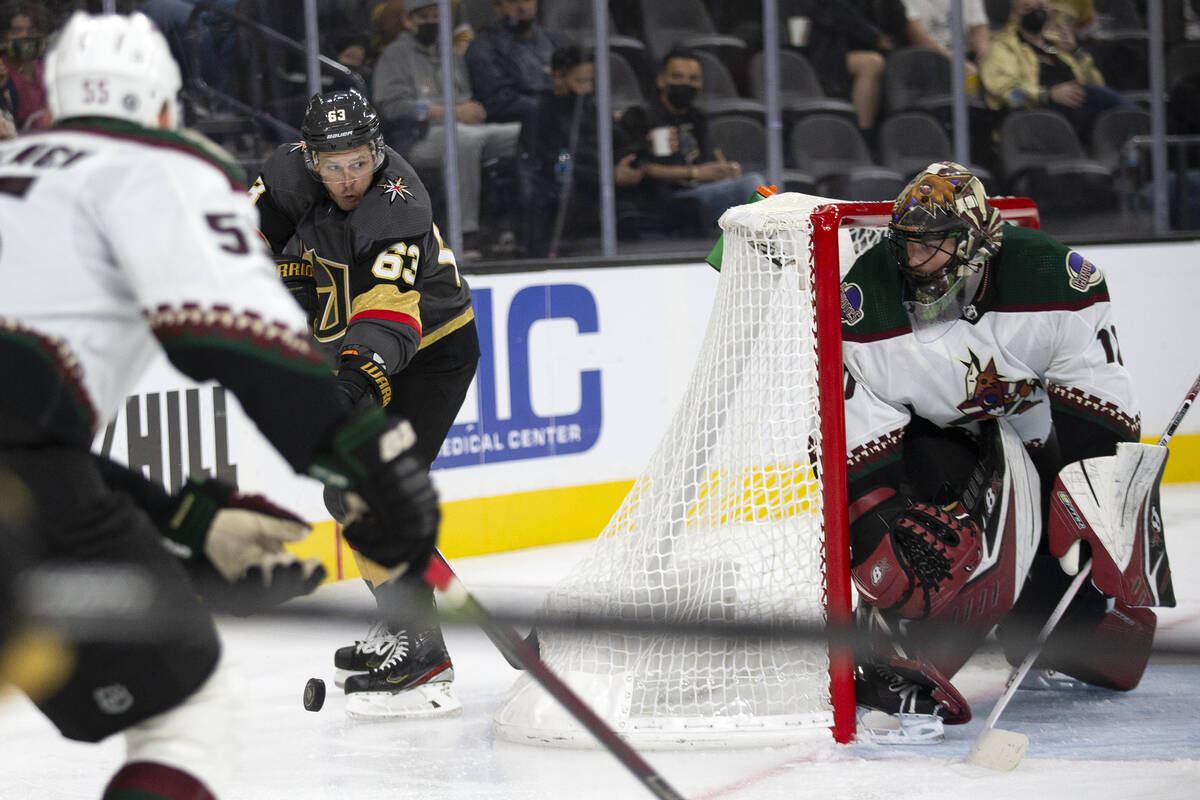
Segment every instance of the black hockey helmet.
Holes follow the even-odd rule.
[[[313,95],[308,104],[301,127],[305,148],[311,167],[315,164],[314,153],[335,152],[349,150],[365,145],[370,145],[376,169],[381,165],[384,157],[380,117],[369,101],[354,88]]]

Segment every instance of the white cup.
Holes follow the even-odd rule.
[[[790,45],[794,47],[803,47],[807,45],[811,26],[811,20],[807,17],[797,16],[788,18],[787,25]]]
[[[671,155],[672,151],[670,141],[671,130],[669,126],[661,126],[652,129],[650,132],[651,146],[653,155],[659,157],[665,157]]]

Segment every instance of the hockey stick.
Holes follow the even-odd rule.
[[[553,697],[656,797],[662,800],[684,800],[682,796],[574,692],[546,666],[535,651],[511,627],[496,622],[470,593],[439,554],[435,554],[423,576],[426,582],[438,590],[443,604],[446,608],[477,624],[497,646],[506,659],[521,666]]]
[[[973,744],[966,760],[977,765],[1000,770],[1012,770],[1019,764],[1028,748],[1028,737],[1021,733],[994,728],[995,723],[1010,701],[1026,675],[1040,654],[1047,640],[1092,570],[1093,562],[1090,558],[1081,568],[1041,630],[1033,646],[1022,662],[1010,675],[1004,692],[998,700]],[[1197,376],[1184,399],[1156,444],[1164,448],[1172,437],[1200,391],[1200,376]]]

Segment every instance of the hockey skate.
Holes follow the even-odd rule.
[[[335,671],[334,682],[337,687],[343,688],[346,680],[350,675],[368,672],[381,666],[396,645],[398,631],[390,629],[386,621],[380,620],[370,628],[365,639],[358,640],[352,645],[341,647],[335,652],[334,659]]]
[[[384,646],[386,653],[379,665],[369,671],[349,674],[344,683],[344,690],[347,696],[346,713],[351,718],[371,720],[427,718],[458,713],[462,706],[452,691],[454,672],[440,629],[434,627],[421,630],[402,629],[388,635],[391,647]]]

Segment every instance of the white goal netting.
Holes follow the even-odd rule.
[[[721,222],[725,237],[723,266],[706,337],[684,398],[651,460],[587,556],[548,594],[544,611],[698,621],[821,622],[826,619],[826,546],[822,480],[844,480],[844,455],[835,469],[821,470],[822,413],[817,380],[819,359],[834,359],[840,377],[840,348],[821,348],[815,311],[812,211],[832,200],[786,193],[727,211]],[[543,660],[624,737],[644,747],[757,745],[817,734],[827,736],[833,717],[828,649],[822,644],[784,640],[592,632],[575,634],[541,631],[540,643]],[[592,738],[527,676],[522,676],[495,716],[496,733],[510,740],[588,747]],[[837,250],[844,269],[880,235],[878,229],[842,229]]]

